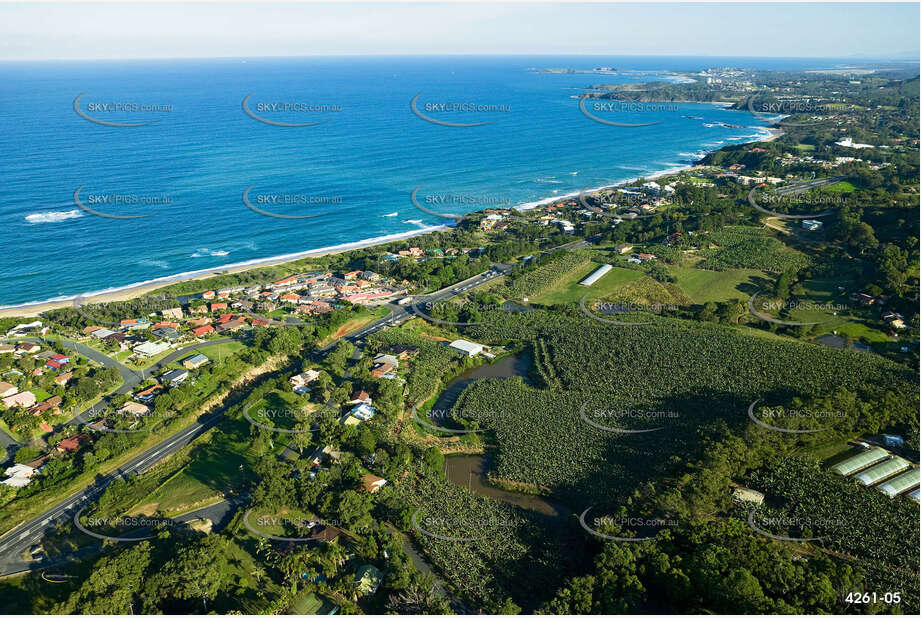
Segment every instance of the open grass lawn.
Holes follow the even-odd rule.
[[[389,309],[384,305],[375,308],[368,314],[348,320],[342,325],[332,334],[328,336],[318,343],[318,347],[324,346],[330,343],[336,339],[344,336],[354,331],[371,322],[384,317],[388,315]]]
[[[51,397],[51,394],[41,388],[34,388],[30,390],[35,396],[37,401],[41,402]]]
[[[191,351],[187,356],[183,356],[179,361],[183,360],[189,356],[192,356],[197,353],[202,353],[214,362],[216,362],[230,355],[245,349],[245,344],[239,341],[233,341],[225,343],[219,344],[198,350]]]
[[[298,596],[291,605],[288,613],[296,615],[314,615],[318,614],[325,603],[312,592],[305,592]]]
[[[799,143],[795,147],[798,151],[805,152],[811,152],[815,150],[815,146],[811,144]]]
[[[552,287],[528,299],[531,303],[547,305],[577,303],[588,293],[590,299],[607,296],[623,284],[640,279],[645,276],[642,272],[615,267],[607,273],[590,287],[582,286],[578,283],[602,265],[596,262],[591,262],[566,274],[557,281]]]
[[[676,283],[695,304],[724,301],[734,299],[746,300],[764,284],[768,281],[763,272],[755,269],[737,269],[722,271],[712,271],[689,267],[669,267],[669,273],[676,279]]]
[[[852,183],[845,181],[841,181],[828,186],[822,188],[822,191],[837,193],[850,193],[855,191],[856,187]]]
[[[253,470],[257,456],[250,447],[249,431],[251,426],[245,419],[225,417],[221,424],[222,432],[216,433],[213,440],[193,447],[189,455],[190,462],[168,478],[155,490],[138,502],[132,512],[147,512],[155,509],[170,516],[205,506],[212,501],[217,501],[217,495],[242,486],[255,477]]]
[[[816,336],[829,333],[848,336],[855,340],[861,340],[871,343],[888,342],[892,340],[885,331],[883,325],[873,310],[861,308],[847,298],[847,292],[838,290],[838,286],[852,289],[854,284],[851,280],[843,278],[837,279],[816,279],[807,281],[795,288],[796,297],[804,306],[791,309],[787,314],[787,319],[802,322],[822,322],[814,327],[813,332]]]

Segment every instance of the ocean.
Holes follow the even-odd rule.
[[[7,248],[1,260],[0,306],[30,303],[125,287],[188,273],[385,237],[399,238],[451,222],[415,208],[410,194],[429,209],[453,215],[494,205],[527,207],[545,200],[693,164],[708,151],[764,137],[764,119],[716,105],[683,103],[665,108],[592,112],[597,116],[644,127],[625,127],[596,122],[580,111],[578,95],[594,84],[675,78],[659,71],[689,71],[711,67],[808,68],[832,66],[833,62],[711,58],[515,57],[333,57],[156,61],[0,63],[0,149],[0,212]],[[618,68],[617,75],[543,73],[529,69],[564,67],[591,69],[602,65]]]

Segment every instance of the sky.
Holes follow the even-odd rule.
[[[919,59],[919,3],[700,4],[692,3],[409,3],[177,2],[140,3],[14,2],[0,1],[0,60],[107,59],[330,55],[547,54],[660,55],[882,59]]]

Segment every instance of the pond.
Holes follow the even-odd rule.
[[[510,355],[504,357],[495,362],[481,365],[466,371],[449,382],[442,391],[431,409],[445,411],[450,410],[454,405],[465,388],[477,380],[488,378],[506,378],[521,377],[526,384],[532,385],[528,378],[528,373],[531,366],[531,353],[525,352],[518,356]],[[447,418],[443,415],[433,415],[432,421],[436,424],[443,424]]]
[[[539,496],[504,490],[488,484],[486,474],[490,464],[490,455],[460,455],[445,457],[445,473],[448,480],[457,485],[466,487],[472,492],[478,495],[501,501],[554,517],[561,517],[569,515],[573,512],[563,505],[546,498]]]

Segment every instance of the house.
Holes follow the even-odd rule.
[[[161,384],[168,384],[172,387],[175,387],[183,383],[189,376],[189,371],[182,369],[174,369],[163,374],[158,378]]]
[[[381,275],[375,272],[365,270],[367,271],[362,271],[359,275],[360,279],[367,281],[377,281],[381,279]]]
[[[13,466],[6,469],[4,473],[8,478],[0,482],[5,485],[14,488],[19,488],[24,487],[31,482],[31,478],[37,470],[27,465],[21,464],[14,464]]]
[[[157,330],[167,328],[178,329],[180,325],[180,322],[168,321],[160,321],[152,324],[152,329],[155,334]]]
[[[451,342],[448,346],[467,356],[473,357],[483,352],[484,348],[481,344],[471,342],[460,339]]]
[[[61,374],[54,378],[54,384],[61,386],[66,386],[67,382],[73,377],[73,372],[72,371]]]
[[[0,354],[5,354],[9,353],[11,354],[15,352],[15,346],[8,344],[0,344]]]
[[[196,369],[208,363],[210,360],[208,357],[200,353],[195,354],[195,355],[188,357],[182,361],[183,366],[187,369]]]
[[[868,306],[872,305],[876,303],[876,298],[864,293],[859,293],[857,296],[857,300],[864,306]]]
[[[808,231],[820,231],[823,227],[823,222],[816,220],[806,219],[801,222],[801,227]]]
[[[351,281],[357,279],[357,278],[361,272],[362,271],[355,270],[357,271],[351,271],[343,275],[343,279],[347,281]]]
[[[361,403],[353,408],[350,412],[350,415],[362,421],[370,420],[376,414],[377,410],[372,406],[365,403]]]
[[[14,395],[18,392],[18,388],[15,386],[4,381],[0,381],[0,398],[5,398]]]
[[[60,442],[56,448],[57,451],[61,453],[72,453],[77,451],[84,444],[92,442],[92,439],[88,434],[81,433],[65,439]]]
[[[34,394],[28,391],[23,391],[1,399],[3,403],[7,408],[19,407],[28,408],[34,406],[36,402],[36,398]]]
[[[45,367],[56,371],[60,370],[63,366],[63,364],[54,360],[50,360],[45,363]]]
[[[16,353],[23,354],[21,353],[32,354],[36,353],[40,350],[40,346],[34,343],[30,342],[23,342],[16,345]]]
[[[139,392],[133,396],[140,401],[144,402],[148,402],[153,400],[159,392],[163,391],[164,387],[158,384],[150,387]]]
[[[366,404],[370,405],[372,403],[372,399],[370,395],[367,391],[363,390],[359,390],[352,393],[350,400],[347,402],[350,404]]]
[[[193,329],[192,331],[194,335],[199,336],[203,336],[210,333],[213,333],[215,329],[210,325],[205,325]]]
[[[404,344],[397,344],[386,347],[384,351],[385,352],[394,356],[401,360],[407,360],[413,358],[419,351],[418,347]]]
[[[204,299],[211,299],[215,298],[216,293],[212,290],[210,290],[202,293],[201,297]]]
[[[294,293],[287,293],[280,296],[280,300],[285,302],[296,303],[301,299],[301,295]]]
[[[388,483],[385,479],[372,474],[366,474],[361,477],[362,482],[362,486],[365,491],[369,493],[375,493]]]
[[[297,276],[291,276],[286,278],[273,282],[273,287],[289,287],[297,283]]]
[[[736,487],[733,489],[732,496],[733,500],[740,502],[748,502],[760,505],[764,502],[764,494],[754,490],[742,487]]]
[[[386,354],[377,354],[373,359],[373,364],[389,364],[396,368],[399,367],[399,360],[394,356]]]
[[[221,324],[218,324],[215,330],[219,333],[232,332],[244,327],[247,326],[246,322],[241,318],[237,318]]]
[[[657,259],[655,258],[657,257],[653,254],[645,253],[638,253],[635,257],[641,261],[649,261]]]
[[[661,190],[661,186],[657,183],[653,181],[642,184],[642,189],[645,193],[655,195],[659,194]]]
[[[203,317],[188,321],[187,324],[190,328],[196,328],[207,325],[212,323],[212,318],[208,317]]]
[[[169,344],[161,342],[145,342],[139,345],[138,345],[133,348],[134,353],[143,358],[150,358],[167,350],[170,348]]]
[[[376,593],[382,581],[382,572],[373,565],[362,565],[356,573],[355,580],[359,594],[367,595]]]
[[[375,377],[383,377],[393,372],[394,366],[388,363],[387,363],[374,367],[371,372],[371,375]]]
[[[318,378],[321,372],[311,369],[293,376],[289,379],[289,383],[291,384],[294,391],[300,394],[309,390],[306,386]]]
[[[160,312],[162,317],[166,318],[177,319],[183,319],[183,312],[181,307],[176,307],[163,310]]]
[[[103,338],[103,341],[107,343],[115,343],[120,344],[125,341],[126,337],[125,333],[113,332]]]
[[[163,328],[154,330],[153,333],[156,336],[166,339],[170,341],[175,341],[179,339],[181,335],[177,329],[172,327]]]
[[[200,306],[195,306],[190,309],[191,313],[198,315],[208,314],[208,305],[198,305]]]
[[[614,248],[617,253],[622,255],[628,253],[635,247],[631,244],[617,244]]]
[[[148,406],[135,402],[128,401],[118,411],[119,414],[127,415],[129,414],[138,417],[145,416],[150,412],[150,408]]]
[[[231,306],[235,308],[241,309],[248,312],[253,310],[254,304],[252,301],[246,300],[239,300],[232,303],[231,302]]]
[[[224,302],[219,302],[215,303],[210,303],[210,311],[213,312],[220,310],[224,310],[228,308],[228,303]]]

